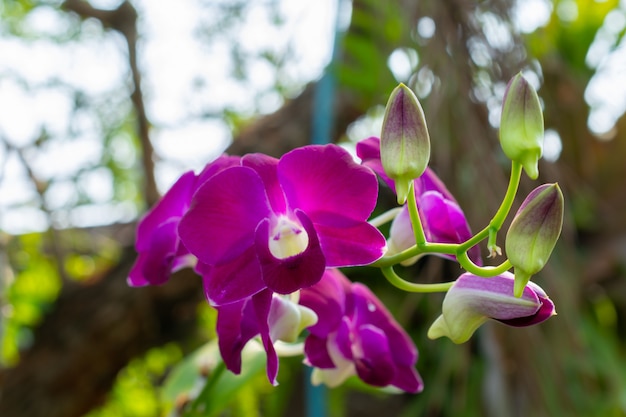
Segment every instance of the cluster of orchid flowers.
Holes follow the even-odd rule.
[[[365,265],[378,266],[389,282],[402,290],[416,292],[446,292],[441,313],[428,330],[429,338],[448,337],[457,344],[467,341],[481,324],[491,319],[513,326],[538,324],[555,314],[554,306],[544,291],[529,279],[543,268],[560,234],[563,214],[563,197],[557,184],[544,184],[529,194],[517,212],[506,235],[506,260],[498,266],[483,266],[479,243],[486,239],[490,257],[501,253],[495,238],[513,204],[522,170],[535,180],[543,141],[543,116],[536,92],[519,73],[507,86],[499,134],[503,150],[512,163],[510,184],[499,210],[485,229],[473,235],[460,205],[429,167],[430,141],[421,105],[410,89],[401,84],[390,94],[380,139],[374,136],[357,143],[358,162],[344,149],[334,144],[304,146],[276,158],[257,153],[239,157],[224,155],[211,162],[198,174],[186,172],[138,224],[136,247],[139,256],[127,279],[131,286],[164,284],[173,272],[190,266],[202,277],[207,302],[217,310],[218,346],[226,368],[235,373],[241,372],[243,347],[253,339],[261,341],[267,355],[267,377],[276,385],[281,350],[287,345],[302,352],[305,364],[314,368],[311,382],[337,386],[354,374],[370,386],[392,386],[413,394],[424,388],[416,367],[419,352],[409,336],[367,286],[349,281],[338,268]],[[401,279],[394,270],[395,264],[410,264],[426,253],[438,255],[457,261],[466,272],[450,283],[420,284]],[[396,192],[400,207],[369,220],[378,200],[378,177]],[[389,236],[385,237],[377,227],[391,220]]]

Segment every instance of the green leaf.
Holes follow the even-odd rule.
[[[189,356],[173,370],[165,382],[162,392],[162,398],[165,405],[171,407],[176,405],[185,411],[181,414],[186,417],[208,417],[217,415],[230,406],[237,397],[251,380],[263,372],[266,364],[266,355],[259,343],[248,343],[242,353],[242,370],[240,374],[236,375],[225,369],[224,365],[219,356],[217,341],[211,341]]]

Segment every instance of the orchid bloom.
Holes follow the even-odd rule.
[[[423,388],[423,383],[415,368],[418,357],[417,349],[409,337],[384,306],[367,287],[359,283],[351,283],[342,273],[335,269],[328,269],[318,284],[301,291],[300,304],[308,307],[318,315],[318,322],[309,328],[310,333],[305,342],[305,363],[315,368],[311,380],[315,384],[324,383],[332,387],[339,385],[348,377],[355,374],[362,380],[371,385],[381,387],[390,385],[411,393],[420,392]]]
[[[442,315],[433,323],[428,332],[428,337],[432,339],[444,336],[449,337],[453,342],[458,344],[466,342],[479,327],[490,318],[508,325],[518,327],[528,326],[540,323],[556,314],[553,303],[539,286],[530,281],[525,287],[520,298],[513,295],[514,277],[512,273],[506,272],[500,275],[490,278],[479,277],[470,273],[464,273],[456,281],[447,293],[444,299],[442,309]]]
[[[171,187],[156,205],[140,220],[137,230],[136,249],[138,253],[138,257],[129,274],[128,281],[129,285],[133,286],[156,285],[165,283],[172,273],[184,267],[193,266],[195,261],[186,248],[180,242],[177,230],[180,219],[189,207],[193,194],[200,184],[218,172],[228,167],[239,163],[239,157],[222,155],[214,161],[208,164],[200,174],[196,175],[191,171],[184,173]]]
[[[207,180],[195,193],[190,208],[180,221],[178,231],[184,245],[202,263],[210,266],[203,275],[207,300],[215,306],[236,302],[247,298],[267,288],[279,294],[288,294],[317,283],[327,267],[350,266],[369,264],[380,258],[386,249],[385,237],[366,221],[376,205],[378,189],[376,177],[370,170],[354,162],[349,153],[337,145],[310,145],[288,152],[278,160],[262,154],[248,154],[241,159],[241,165],[224,170]]]
[[[248,298],[234,303],[217,307],[218,314],[216,329],[218,337],[218,343],[221,355],[227,368],[235,374],[239,374],[241,370],[241,356],[243,348],[253,338],[259,335],[267,355],[267,375],[270,382],[275,386],[279,367],[278,355],[274,345],[275,341],[295,342],[299,334],[305,327],[315,324],[317,317],[315,313],[306,307],[296,304],[287,298],[274,293],[266,289]]]
[[[427,168],[423,175],[414,180],[415,196],[420,218],[427,241],[433,243],[462,243],[472,237],[472,233],[464,214],[458,203],[443,183],[431,169]],[[407,205],[404,205],[399,213],[391,224],[388,255],[398,253],[416,245]],[[362,160],[363,165],[370,167],[395,191],[395,183],[384,173],[380,159],[380,140],[376,137],[371,137],[357,143],[357,154]],[[470,259],[478,265],[482,265],[479,246],[474,246],[468,252]],[[454,255],[440,255],[455,260]],[[415,262],[413,258],[406,263]]]

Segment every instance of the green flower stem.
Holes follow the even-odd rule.
[[[381,268],[382,273],[391,284],[400,289],[407,292],[426,293],[443,292],[447,292],[454,282],[439,283],[433,284],[421,284],[408,282],[397,275],[391,266]]]
[[[487,277],[491,277],[499,275],[508,270],[513,266],[508,259],[501,264],[497,266],[488,266],[482,267],[475,264],[469,257],[466,252],[462,252],[457,255],[457,259],[460,264],[466,271],[478,276]]]
[[[436,253],[449,254],[453,255],[457,253],[459,245],[457,244],[441,243],[434,243],[426,242],[421,248],[415,245],[399,253],[392,255],[383,257],[369,266],[381,268],[392,266],[424,253]]]
[[[522,165],[518,162],[512,161],[510,180],[505,196],[498,210],[490,222],[489,225],[464,243],[460,245],[459,249],[461,252],[465,252],[478,243],[488,237],[490,244],[495,244],[495,236],[502,226],[511,208],[515,198],[521,177],[522,169]]]
[[[499,230],[502,226],[511,208],[517,193],[522,171],[522,166],[520,162],[512,161],[511,171],[509,184],[504,198],[499,209],[494,216],[490,223],[490,228],[492,229]]]
[[[415,245],[397,254],[388,256],[384,256],[378,260],[369,265],[378,268],[389,267],[398,264],[404,260],[409,259],[422,253],[422,250]]]
[[[402,209],[402,207],[397,207],[392,209],[391,209],[368,221],[373,226],[377,228],[393,220],[398,214]]]
[[[508,259],[498,266],[481,267],[473,263],[466,253],[470,248],[487,238],[490,252],[497,250],[496,237],[511,209],[518,189],[522,171],[522,164],[513,160],[511,168],[511,173],[508,187],[500,207],[488,225],[482,230],[462,244],[434,243],[427,242],[420,219],[415,198],[414,182],[409,189],[408,208],[415,237],[416,245],[401,252],[390,256],[385,256],[370,265],[381,268],[389,281],[400,288],[406,285],[410,288],[415,285],[422,285],[409,283],[401,279],[390,268],[394,265],[411,258],[426,253],[456,254],[457,259],[463,268],[469,272],[479,276],[489,277],[498,275],[510,269],[512,265]],[[392,210],[374,219],[370,223],[381,221],[383,223],[394,217],[398,213]],[[424,293],[421,289],[415,291]],[[395,284],[391,279],[400,284]],[[408,292],[412,289],[404,289]]]
[[[413,180],[410,185],[409,191],[409,195],[407,204],[411,222],[417,246],[421,248],[426,244],[426,240],[422,224],[420,219],[416,201],[415,192],[415,183]]]

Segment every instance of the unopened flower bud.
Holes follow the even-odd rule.
[[[425,119],[421,105],[412,91],[402,83],[392,91],[388,101],[382,127],[381,138],[381,161],[385,172],[395,183],[396,191],[399,204],[405,204],[411,182],[422,174],[426,169],[430,156],[430,141]]]
[[[542,155],[542,148],[544,137],[544,125],[541,107],[536,91],[519,72],[509,83],[504,96],[499,135],[502,148],[507,157],[513,161],[519,162],[523,167],[527,175],[532,179],[536,179],[538,175],[538,161]]]
[[[553,250],[561,232],[563,219],[564,203],[563,196],[558,184],[545,184],[538,187],[529,194],[520,207],[516,214],[506,235],[505,246],[507,255],[514,268],[515,276],[515,296],[519,297],[532,275],[540,271],[545,265]]]
[[[447,293],[444,299],[442,307],[442,313],[431,326],[428,332],[428,338],[433,339],[445,336],[458,344],[466,342],[483,323],[490,319],[496,320],[508,325],[518,327],[528,326],[540,323],[556,314],[554,305],[543,290],[537,285],[531,282],[527,286],[523,287],[521,297],[513,297],[514,277],[509,271],[500,275],[490,278],[484,278],[468,273],[461,275]]]

